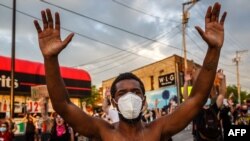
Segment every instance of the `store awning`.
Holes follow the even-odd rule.
[[[45,80],[45,76],[44,65],[41,63],[24,60],[18,59],[16,59],[15,64],[15,80],[14,84],[15,88],[15,94],[17,95],[21,95],[30,96],[31,90],[31,86],[41,85],[45,85],[46,84]],[[61,74],[65,82],[66,87],[70,94],[70,97],[85,97],[90,95],[91,91],[91,80],[90,76],[87,72],[83,70],[66,67],[60,67]],[[0,56],[0,93],[7,94],[11,93],[10,92],[11,78],[11,58],[2,56]]]

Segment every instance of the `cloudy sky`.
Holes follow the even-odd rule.
[[[93,84],[99,86],[102,81],[118,75],[120,73],[133,70],[145,65],[175,54],[183,56],[182,49],[182,33],[181,29],[182,3],[187,1],[181,0],[47,0],[43,1],[39,0],[17,0],[16,50],[16,57],[21,59],[42,62],[43,59],[38,47],[37,34],[33,22],[34,19],[41,19],[40,11],[49,7],[53,12],[57,11],[61,14],[62,38],[65,38],[69,33],[74,32],[75,36],[70,44],[60,55],[60,64],[64,66],[73,67],[87,70],[91,75]],[[240,71],[240,80],[243,90],[250,90],[250,78],[249,74],[250,70],[250,52],[249,47],[250,41],[250,20],[249,16],[250,12],[250,0],[218,0],[222,5],[222,10],[228,12],[228,16],[225,23],[225,40],[220,59],[219,67],[223,69],[227,77],[227,84],[236,84],[236,65],[232,61],[236,56],[236,51],[240,51],[249,50],[241,54]],[[187,41],[188,59],[191,59],[200,64],[201,64],[206,52],[207,46],[202,40],[194,28],[195,24],[204,27],[204,17],[207,7],[215,2],[214,0],[201,0],[189,10],[190,15],[186,37]],[[7,56],[11,56],[12,10],[12,0],[0,0],[0,55]]]

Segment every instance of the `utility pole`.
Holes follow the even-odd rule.
[[[16,43],[15,44],[16,37],[15,39],[16,35],[15,32],[16,34],[16,0],[13,0],[13,11],[12,15],[13,13],[12,20],[12,42],[11,59],[11,82],[10,99],[10,117],[13,118],[14,118],[14,102],[15,94],[14,85],[15,69],[15,51],[16,45],[15,47]]]
[[[241,104],[241,98],[240,94],[241,90],[240,81],[239,68],[240,56],[239,55],[248,51],[249,50],[244,50],[240,51],[236,51],[236,56],[233,60],[233,62],[237,63],[236,64],[236,68],[237,78],[237,87],[238,99],[238,103]]]
[[[186,51],[187,53],[186,46],[186,39],[185,37],[186,31],[185,31],[187,23],[188,23],[189,15],[188,11],[195,5],[195,3],[199,1],[200,0],[193,0],[186,2],[182,3],[182,14],[183,12],[182,19],[182,36],[183,40],[182,41],[184,56],[184,71],[186,75],[188,67],[187,64],[187,58]],[[186,9],[186,6],[190,6],[188,7]]]

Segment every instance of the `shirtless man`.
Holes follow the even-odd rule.
[[[199,26],[195,27],[204,41],[207,43],[208,47],[206,55],[199,75],[196,82],[193,87],[190,97],[183,103],[171,114],[167,116],[164,116],[148,124],[141,122],[141,111],[146,99],[143,85],[139,79],[130,73],[126,73],[119,76],[118,77],[113,84],[113,89],[111,93],[113,103],[117,108],[120,114],[120,121],[115,124],[111,124],[101,119],[90,117],[70,101],[64,82],[60,74],[58,58],[59,53],[66,47],[71,40],[74,34],[72,33],[67,36],[65,40],[61,40],[60,33],[60,21],[59,14],[55,12],[55,24],[54,24],[51,12],[49,9],[41,12],[43,23],[43,30],[35,19],[34,23],[38,33],[39,45],[44,58],[46,77],[46,82],[53,107],[75,131],[82,135],[98,140],[109,141],[156,141],[165,140],[177,133],[187,126],[198,113],[206,101],[209,93],[214,81],[220,53],[224,40],[224,21],[226,16],[226,12],[222,16],[220,20],[219,16],[221,7],[220,3],[215,3],[213,7],[208,7],[205,19],[205,32]],[[135,109],[134,113],[126,112],[132,110],[127,105],[128,103],[132,103],[132,109]],[[130,97],[132,100],[128,100]]]

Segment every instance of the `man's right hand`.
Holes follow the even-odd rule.
[[[43,31],[41,28],[37,20],[34,21],[34,24],[36,28],[38,33],[39,43],[40,48],[42,53],[45,59],[46,58],[57,57],[60,52],[64,49],[71,40],[74,34],[72,33],[69,35],[67,37],[64,41],[61,40],[60,33],[60,22],[59,13],[55,13],[55,27],[54,25],[52,15],[50,9],[46,9],[46,11],[41,11],[42,18],[43,24]]]

